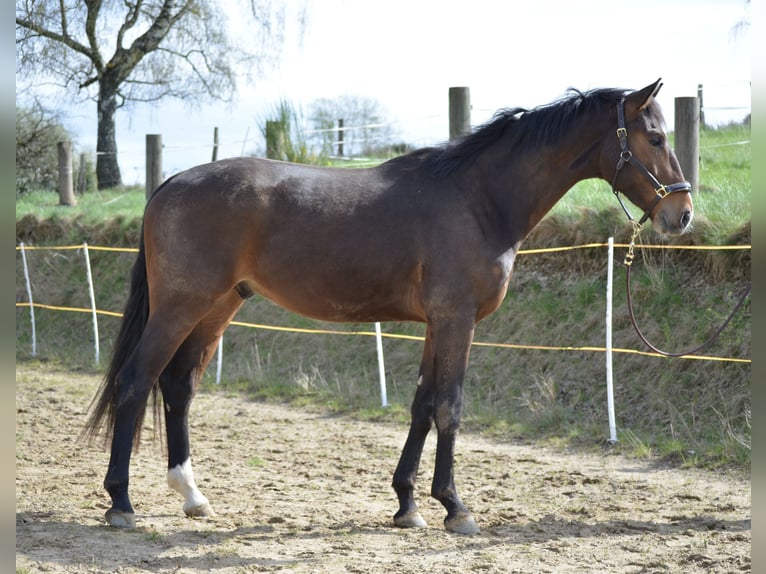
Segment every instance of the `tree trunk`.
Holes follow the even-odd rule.
[[[115,115],[117,107],[116,91],[101,83],[97,104],[98,121],[97,134],[97,149],[96,172],[99,190],[111,188],[121,185],[122,181],[118,162],[115,123]]]

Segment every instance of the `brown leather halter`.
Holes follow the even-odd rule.
[[[671,353],[661,350],[648,341],[638,326],[633,307],[631,291],[631,271],[634,254],[635,241],[644,224],[659,201],[671,193],[682,191],[690,192],[692,188],[690,182],[684,181],[668,185],[661,184],[658,180],[638,159],[634,157],[628,146],[624,109],[624,97],[617,105],[618,126],[617,133],[621,150],[614,177],[612,181],[612,189],[626,215],[633,226],[633,232],[624,262],[626,266],[626,281],[627,301],[630,319],[635,330],[640,339],[654,352],[667,357],[680,357],[697,353],[711,344],[716,340],[742,306],[752,290],[750,285],[746,290],[732,312],[724,322],[708,340],[698,347],[682,352]],[[633,165],[651,181],[655,189],[656,196],[653,202],[645,211],[640,220],[636,221],[622,200],[619,190],[615,186],[618,175],[627,164]]]
[[[618,124],[617,135],[620,145],[620,155],[612,182],[612,189],[628,219],[633,222],[634,218],[620,197],[620,192],[616,187],[616,180],[622,169],[628,164],[637,168],[654,186],[656,196],[653,202],[645,211],[638,223],[639,227],[644,224],[659,201],[672,193],[681,191],[690,192],[692,187],[688,180],[664,186],[631,152],[628,145],[628,134],[625,123],[624,103],[626,98],[622,98],[617,106],[617,114]]]

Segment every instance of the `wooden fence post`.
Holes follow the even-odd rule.
[[[338,120],[338,156],[343,158],[344,152],[344,121],[342,118]]]
[[[450,141],[470,133],[471,129],[471,116],[470,89],[467,87],[449,87],[449,137]]]
[[[215,162],[217,160],[218,152],[218,146],[219,142],[218,133],[218,128],[217,125],[214,129],[213,148],[211,161]]]
[[[60,205],[71,206],[77,205],[73,189],[73,175],[71,149],[71,143],[67,141],[57,143],[58,159],[58,190],[60,198]]]
[[[699,101],[697,97],[676,97],[675,102],[675,152],[686,180],[692,185],[692,190],[697,191],[699,187],[699,132],[700,126]]]
[[[77,182],[75,188],[76,193],[80,194],[84,194],[87,189],[87,154],[81,152],[79,159],[77,178]]]
[[[162,181],[162,139],[161,134],[146,134],[146,199],[148,200]]]

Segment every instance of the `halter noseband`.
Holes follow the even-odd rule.
[[[661,184],[658,180],[638,159],[634,157],[628,146],[628,134],[625,124],[625,118],[624,107],[625,99],[623,96],[617,106],[617,112],[618,124],[617,135],[620,145],[620,154],[612,184],[612,189],[628,219],[636,225],[635,220],[620,196],[620,191],[614,186],[621,170],[629,163],[635,166],[644,176],[648,178],[654,187],[656,196],[653,202],[645,211],[642,217],[637,224],[639,229],[649,217],[651,212],[659,201],[671,193],[682,191],[690,192],[692,188],[691,183],[684,181],[668,185]]]

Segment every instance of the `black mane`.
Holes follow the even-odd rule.
[[[532,109],[516,108],[501,109],[486,123],[479,127],[473,132],[453,142],[436,147],[423,148],[389,161],[402,162],[417,161],[435,176],[448,176],[460,168],[471,164],[479,155],[505,135],[511,129],[514,137],[509,144],[515,149],[522,152],[555,142],[568,132],[573,121],[583,115],[601,111],[604,105],[612,107],[626,94],[625,90],[612,88],[592,90],[583,93],[571,87],[565,96],[553,102]]]

